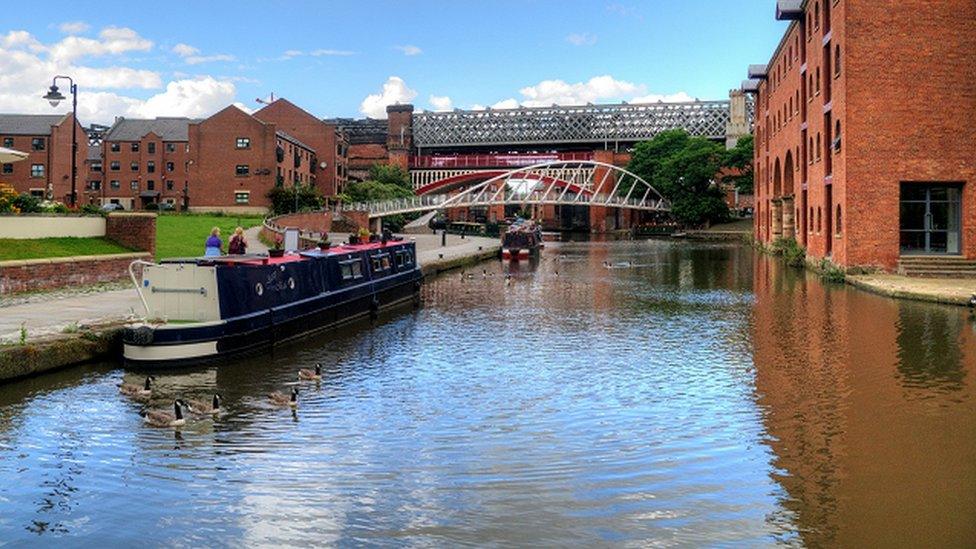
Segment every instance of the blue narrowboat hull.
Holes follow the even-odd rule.
[[[275,345],[377,313],[382,310],[410,303],[418,304],[423,275],[415,263],[410,268],[374,277],[370,274],[362,280],[338,281],[330,269],[337,270],[336,261],[321,259],[287,265],[288,271],[278,265],[264,270],[257,268],[245,271],[232,267],[218,273],[221,311],[231,313],[216,321],[184,324],[144,325],[126,327],[122,336],[126,365],[144,368],[183,366],[217,361],[237,355],[263,352]],[[265,284],[268,288],[249,298],[244,292],[255,285],[254,280],[270,280],[278,267],[287,276],[298,278],[298,286],[312,289],[301,292],[291,278],[276,287],[280,294],[277,300],[272,294],[271,284]],[[368,267],[369,254],[358,254]],[[254,306],[253,301],[262,301],[260,308]],[[238,303],[242,298],[252,303]]]

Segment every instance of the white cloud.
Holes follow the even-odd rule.
[[[591,46],[597,43],[597,36],[590,33],[585,32],[581,33],[575,33],[569,34],[566,38],[567,42],[576,46]]]
[[[385,119],[387,117],[386,106],[398,103],[408,103],[417,96],[417,92],[407,86],[403,79],[397,76],[390,76],[383,85],[380,93],[368,95],[362,102],[359,110],[368,117]]]
[[[304,52],[300,50],[288,50],[283,53],[283,57],[287,59],[304,55]]]
[[[63,34],[78,34],[86,32],[90,29],[90,25],[82,21],[63,22],[57,27]]]
[[[182,57],[187,57],[199,54],[200,53],[199,49],[190,45],[183,43],[177,43],[172,49],[173,52]]]
[[[316,57],[325,56],[350,56],[355,54],[355,52],[347,50],[323,49],[318,49],[310,52],[309,55]]]
[[[188,64],[193,65],[212,62],[229,62],[237,60],[233,55],[225,54],[213,54],[215,55],[201,56],[194,56],[186,57],[184,61]]]
[[[693,97],[684,92],[669,94],[648,94],[646,85],[616,79],[608,74],[591,78],[586,82],[568,83],[562,80],[547,80],[519,89],[522,99],[508,98],[491,105],[492,109],[507,109],[521,106],[534,107],[557,105],[582,105],[588,103],[602,103],[626,101],[633,103],[666,102],[676,102],[695,101]],[[480,104],[472,107],[476,111]]]
[[[672,94],[652,94],[635,97],[630,100],[631,103],[649,103],[664,102],[668,103],[681,102],[692,102],[697,100],[685,92],[684,91]]]
[[[225,54],[200,55],[200,49],[184,43],[179,43],[172,48],[173,52],[182,57],[185,63],[191,65],[213,62],[229,62],[237,60],[233,55]]]
[[[520,105],[518,101],[513,98],[508,99],[497,102],[490,107],[496,109],[507,109],[518,108]]]
[[[413,45],[399,45],[394,48],[400,50],[404,55],[409,56],[413,56],[418,55],[422,53],[422,49],[417,46]]]
[[[168,115],[205,116],[235,101],[236,89],[230,78],[217,78],[205,75],[193,77],[177,77],[166,85],[158,72],[129,66],[91,66],[81,59],[87,55],[107,56],[151,48],[153,44],[130,29],[109,28],[101,31],[98,40],[80,39],[84,51],[65,54],[65,50],[76,37],[69,37],[50,45],[42,44],[26,31],[12,31],[0,36],[0,112],[42,113],[63,112],[64,103],[59,110],[53,109],[41,99],[55,74],[70,74],[79,87],[79,115],[83,123],[110,123],[117,115],[134,117]],[[130,96],[117,91],[131,89],[156,90],[148,95]]]
[[[440,96],[430,95],[428,100],[434,111],[448,111],[452,110],[453,106],[452,99],[448,96]]]
[[[99,34],[99,38],[95,39],[75,36],[68,36],[48,48],[51,59],[61,62],[68,62],[85,57],[93,56],[116,55],[132,51],[149,51],[153,46],[153,42],[140,36],[132,29],[121,27],[105,27]]]

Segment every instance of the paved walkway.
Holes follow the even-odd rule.
[[[894,274],[872,274],[868,275],[849,275],[846,281],[855,286],[876,293],[893,297],[959,305],[968,305],[970,299],[976,292],[976,278],[965,279],[908,277]]]
[[[120,284],[101,291],[69,289],[24,297],[0,298],[0,341],[15,342],[19,340],[22,325],[26,328],[29,339],[61,333],[83,325],[108,323],[143,316],[144,310],[137,293],[129,284]],[[435,272],[452,266],[463,259],[493,252],[498,249],[499,239],[447,235],[447,247],[441,247],[441,235],[405,235],[406,239],[416,241],[419,261],[425,272]],[[252,235],[248,230],[249,250],[258,253],[267,250],[257,238],[256,230]],[[333,243],[348,239],[346,234],[333,233],[330,237]]]

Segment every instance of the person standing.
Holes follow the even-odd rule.
[[[213,227],[211,231],[210,236],[205,243],[205,257],[211,257],[223,255],[222,242],[220,238],[220,231],[219,227]]]
[[[238,226],[235,230],[233,235],[230,239],[228,245],[228,253],[232,255],[242,255],[246,253],[247,244],[243,228]]]

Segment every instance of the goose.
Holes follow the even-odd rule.
[[[155,376],[147,376],[144,385],[133,384],[129,383],[121,383],[119,386],[119,390],[121,394],[138,399],[148,399],[152,393],[152,384],[155,380]]]
[[[505,275],[505,282],[506,286],[510,286],[511,285],[511,281],[512,279],[511,274],[507,273]]]
[[[178,399],[174,401],[174,409],[173,413],[159,410],[143,410],[140,413],[146,423],[155,427],[177,427],[185,424],[182,407],[186,405],[184,401]]]
[[[188,407],[191,412],[198,415],[216,415],[221,412],[220,403],[222,397],[217,393],[214,394],[210,402],[199,400],[188,400]]]
[[[296,408],[298,403],[297,400],[298,392],[298,388],[293,388],[289,397],[279,391],[275,391],[269,394],[268,398],[272,405],[279,407],[289,407]]]
[[[310,369],[299,369],[298,376],[300,380],[321,380],[322,376],[321,367],[321,363],[316,363],[314,370]]]

